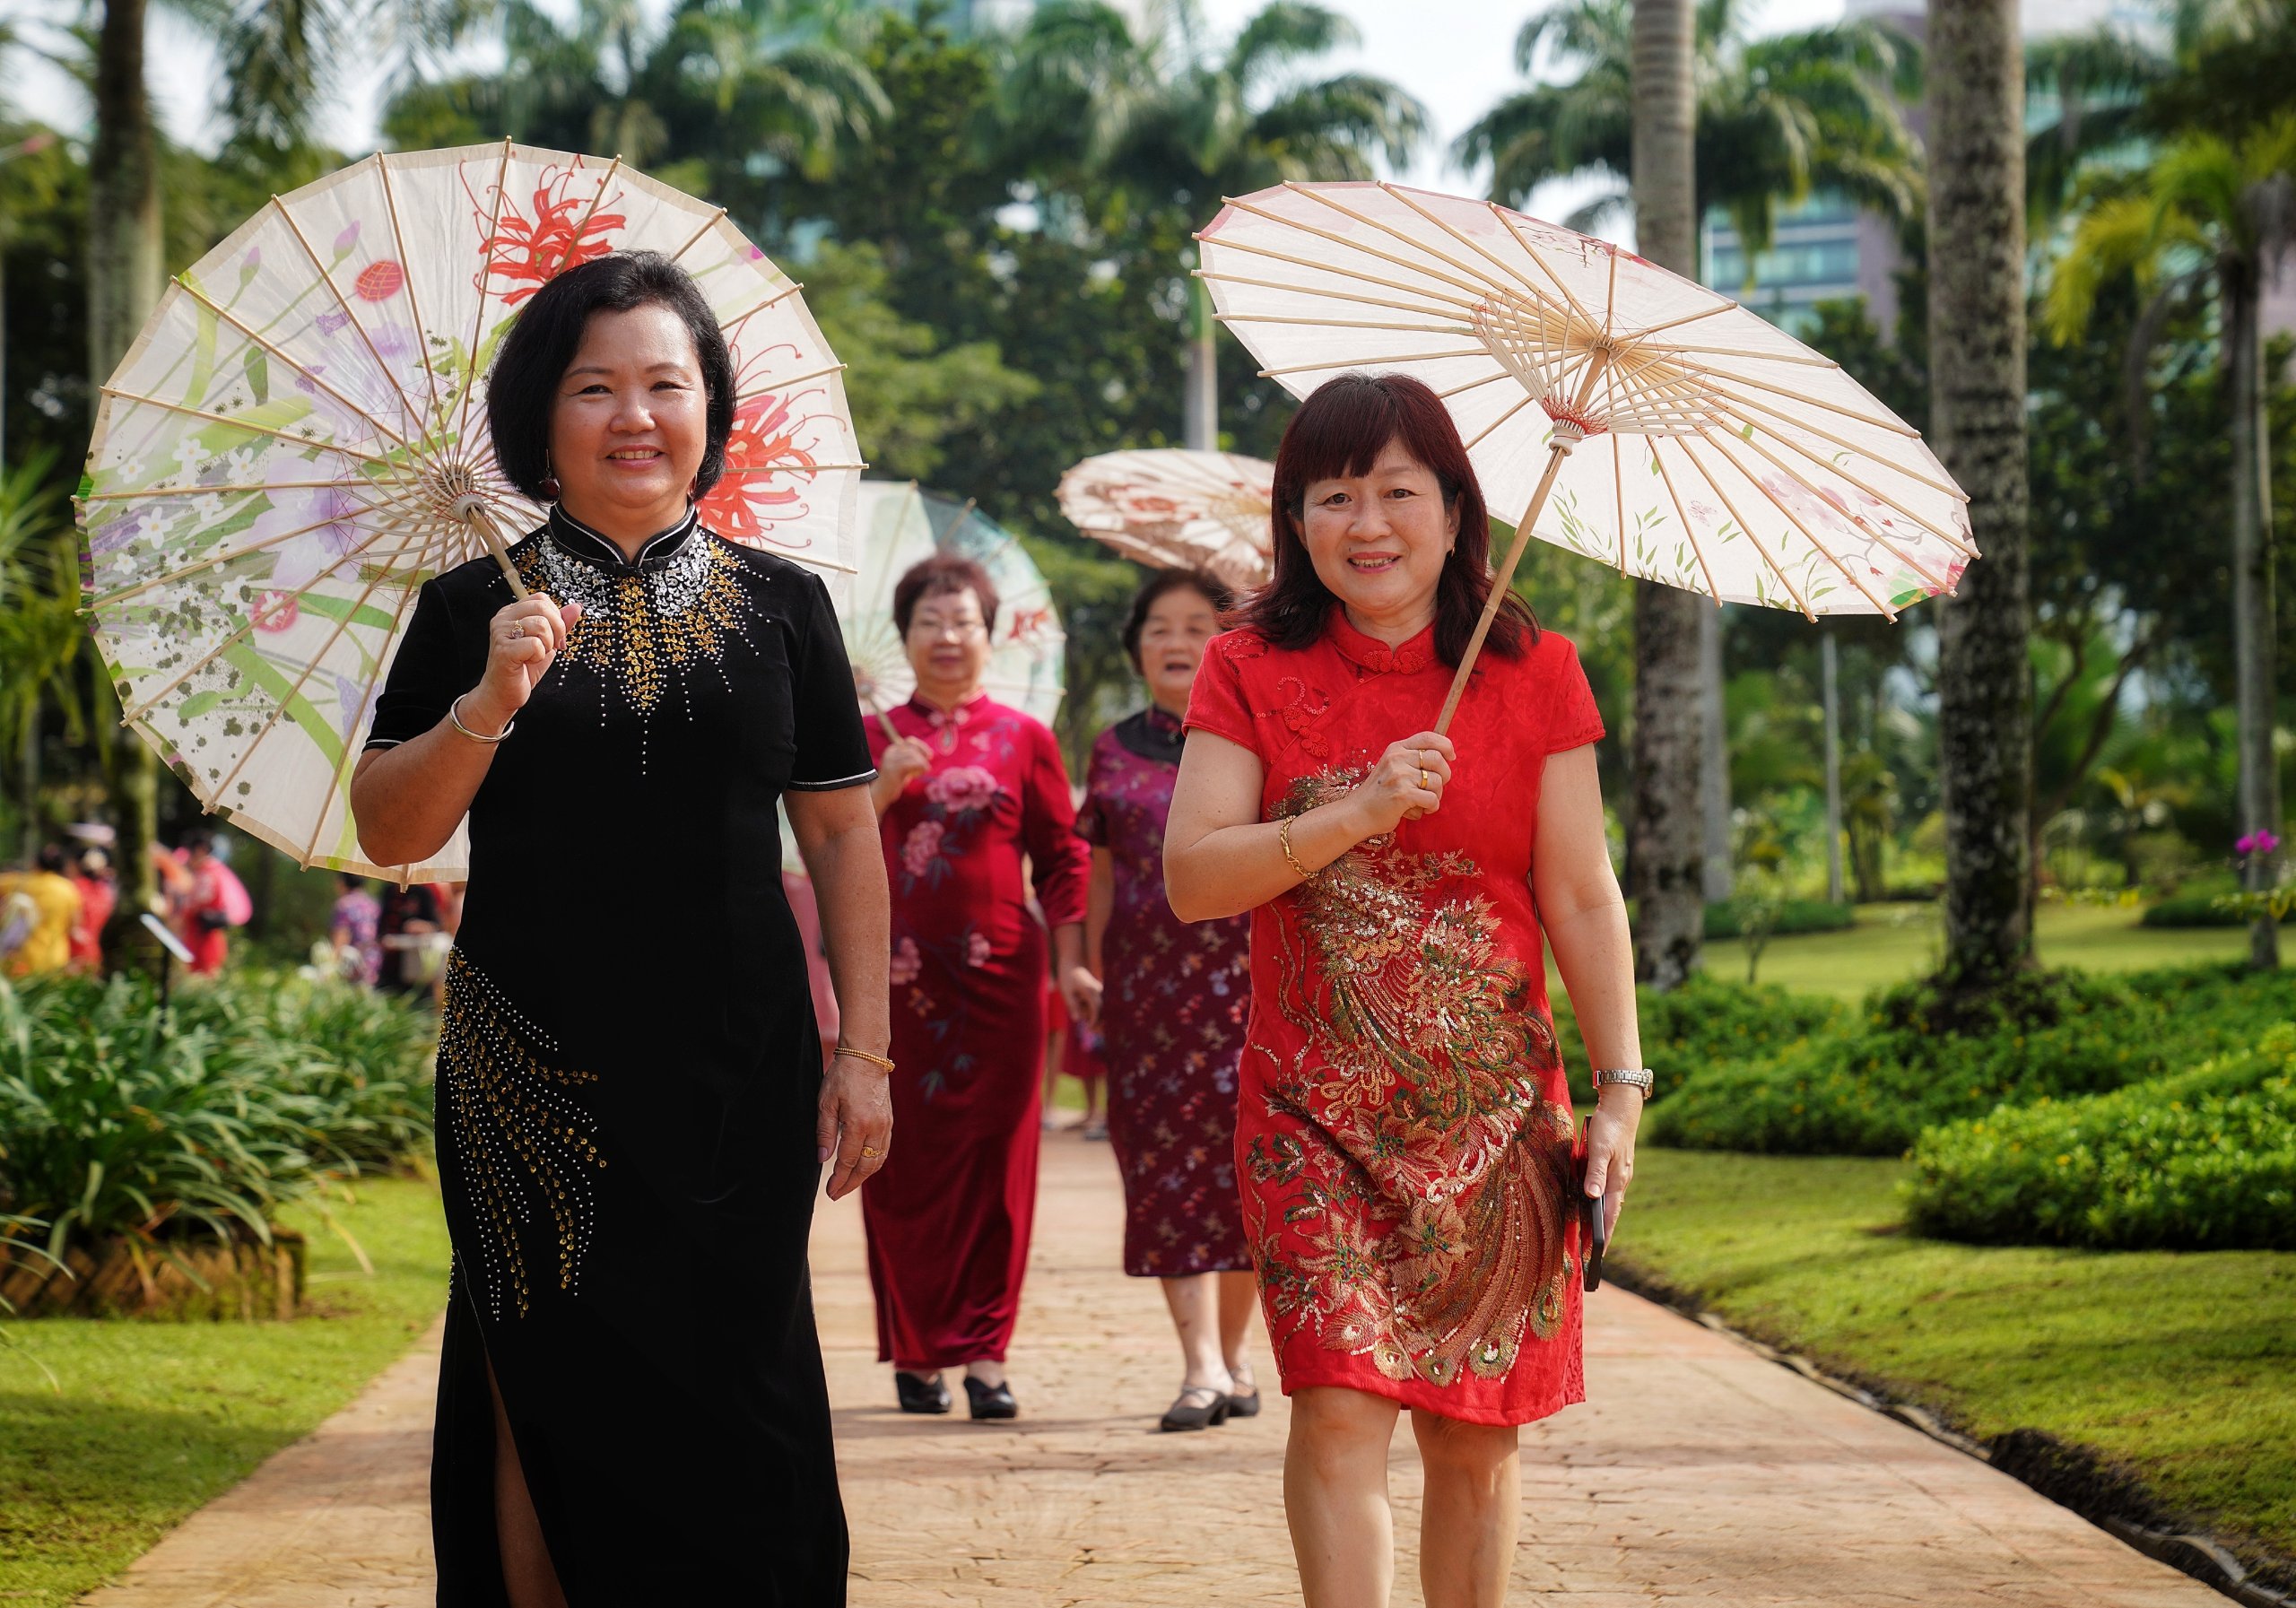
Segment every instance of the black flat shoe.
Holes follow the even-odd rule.
[[[1008,1383],[1001,1383],[993,1387],[986,1386],[976,1378],[967,1376],[963,1381],[969,1399],[970,1417],[974,1420],[1012,1420],[1017,1417],[1017,1403]]]
[[[949,1413],[952,1407],[952,1397],[944,1384],[937,1379],[928,1379],[903,1371],[896,1371],[894,1376],[900,1411],[906,1413],[937,1415]]]
[[[1256,1387],[1248,1395],[1230,1395],[1227,1398],[1228,1416],[1239,1419],[1256,1417],[1262,1409],[1259,1394]]]
[[[1161,1432],[1178,1432],[1199,1430],[1223,1424],[1231,1412],[1231,1398],[1211,1386],[1193,1386],[1185,1388],[1160,1421],[1159,1428]],[[1191,1398],[1209,1398],[1207,1402],[1197,1403]]]

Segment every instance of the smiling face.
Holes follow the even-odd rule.
[[[1445,561],[1457,533],[1457,513],[1445,507],[1440,482],[1397,440],[1390,440],[1365,474],[1311,481],[1306,487],[1301,525],[1304,543],[1318,579],[1340,600],[1357,629],[1395,645],[1407,640],[1434,619],[1437,589]]]
[[[1175,714],[1184,713],[1208,640],[1220,630],[1217,613],[1210,599],[1190,584],[1163,593],[1151,605],[1141,629],[1136,663],[1156,704]]]
[[[618,541],[640,541],[683,518],[691,487],[706,450],[708,399],[691,335],[672,309],[656,303],[591,316],[578,351],[559,383],[551,421],[550,465],[561,487],[561,503],[570,516]]]
[[[932,592],[916,600],[904,643],[919,691],[930,701],[947,708],[977,691],[987,672],[991,645],[987,623],[976,592],[970,586],[959,590]]]

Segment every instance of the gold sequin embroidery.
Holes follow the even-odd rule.
[[[1404,854],[1388,836],[1360,846],[1292,893],[1297,924],[1281,926],[1279,1008],[1308,1040],[1290,1067],[1269,1069],[1270,1099],[1300,1122],[1301,1137],[1255,1141],[1248,1160],[1255,1179],[1284,1191],[1281,1216],[1308,1248],[1264,1233],[1257,1253],[1277,1320],[1309,1326],[1326,1348],[1370,1356],[1386,1377],[1447,1386],[1466,1373],[1497,1378],[1511,1369],[1525,1334],[1550,1339],[1562,1320],[1572,1129],[1568,1107],[1544,1100],[1543,1073],[1557,1065],[1550,1028],[1529,1005],[1525,966],[1492,942],[1492,907],[1472,885],[1479,867],[1465,854]],[[1346,792],[1361,775],[1326,769],[1295,780],[1274,813],[1293,816]]]
[[[604,691],[613,686],[634,713],[649,717],[674,680],[702,665],[718,665],[733,640],[747,640],[746,626],[758,613],[743,583],[741,561],[726,545],[697,530],[671,558],[640,571],[610,570],[564,552],[546,536],[518,555],[517,567],[528,589],[546,593],[561,604],[579,603],[585,613],[571,630],[558,663],[593,672]]]
[[[597,1082],[596,1073],[552,1065],[541,1056],[558,1056],[559,1046],[517,1011],[486,976],[457,950],[449,956],[438,1060],[439,1089],[482,1235],[476,1258],[480,1284],[493,1317],[500,1319],[507,1301],[520,1317],[528,1312],[533,1293],[521,1238],[539,1199],[555,1233],[558,1288],[574,1293],[594,1228],[593,1174],[607,1166],[595,1142],[595,1119],[567,1091]]]

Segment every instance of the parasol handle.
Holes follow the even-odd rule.
[[[472,526],[481,535],[490,553],[498,564],[516,600],[525,600],[531,595],[508,556],[507,545],[480,496],[474,492],[467,492],[456,499],[451,512]]]
[[[1556,418],[1548,464],[1516,529],[1508,554],[1493,580],[1486,603],[1465,651],[1433,730],[1439,734],[1447,734],[1492,625],[1510,591],[1512,580],[1535,525],[1562,465],[1586,431],[1569,418]],[[1593,352],[1571,413],[1582,416],[1611,356],[1607,349],[1597,347]]]
[[[900,734],[890,720],[888,712],[881,708],[875,708],[871,711],[889,741],[900,741]]]

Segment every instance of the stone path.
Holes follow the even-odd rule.
[[[816,1282],[855,1553],[855,1608],[1224,1607],[1297,1603],[1279,1492],[1285,1412],[1272,1390],[1261,1417],[1200,1435],[1158,1436],[1152,1423],[1178,1381],[1161,1299],[1153,1285],[1115,1273],[1119,1205],[1108,1150],[1062,1135],[1048,1143],[1034,1262],[1013,1376],[1026,1417],[1000,1427],[900,1415],[874,1354],[857,1210],[850,1202],[823,1213],[816,1238]],[[1525,1433],[1525,1531],[1514,1598],[1583,1608],[1700,1602],[1787,1608],[2001,1604],[2015,1608],[2209,1608],[2223,1600],[1990,1470],[1648,1303],[1609,1291],[1594,1301],[1588,1351],[1591,1404]],[[430,1604],[424,1483],[435,1335],[319,1430],[187,1523],[112,1587],[84,1599],[91,1608],[415,1608]],[[1418,1477],[1406,1429],[1397,1440],[1398,1604],[1418,1604],[1413,1560]]]

